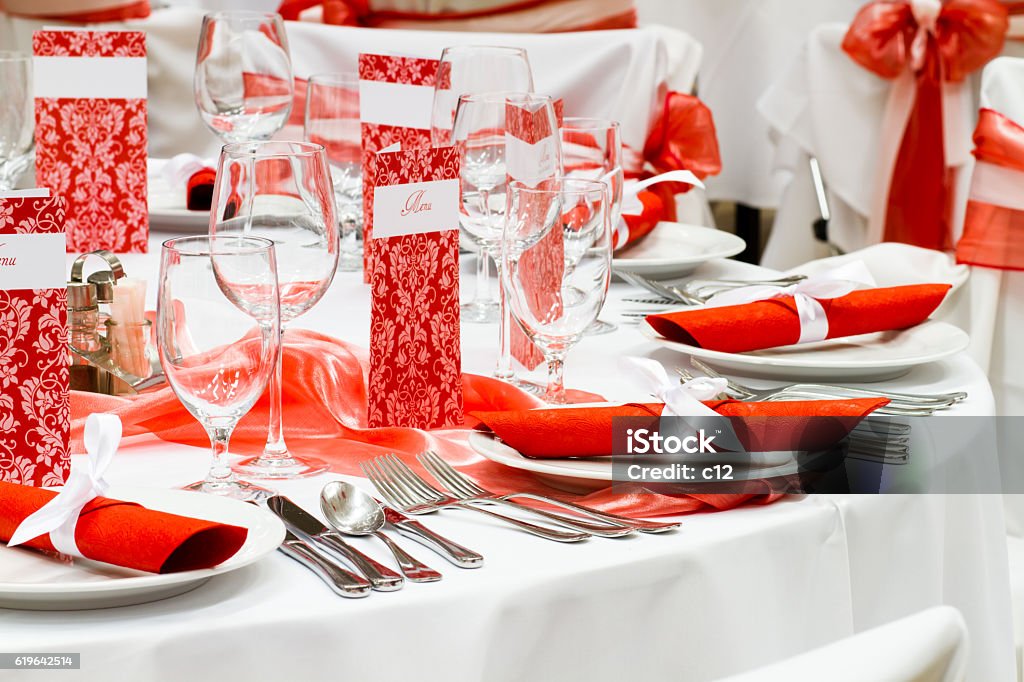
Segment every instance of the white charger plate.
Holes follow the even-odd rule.
[[[613,466],[611,457],[546,459],[536,459],[525,457],[516,450],[489,433],[474,431],[469,434],[468,442],[473,449],[487,459],[512,468],[529,472],[543,482],[554,488],[576,494],[585,494],[611,486],[613,482]],[[765,462],[765,466],[736,466],[733,472],[735,482],[794,475],[800,472],[801,467],[794,453],[764,453],[772,459]],[[718,458],[714,463],[725,463],[726,459]]]
[[[67,564],[28,549],[0,547],[0,608],[39,610],[72,610],[106,608],[150,602],[182,594],[202,585],[212,577],[230,572],[251,564],[276,550],[284,539],[286,527],[273,514],[252,504],[208,494],[191,491],[113,486],[107,497],[140,503],[150,509],[245,527],[249,531],[245,542],[235,555],[213,568],[158,575],[78,558]]]
[[[191,233],[206,233],[209,229],[209,211],[193,211],[186,208],[185,187],[173,188],[168,185],[161,172],[165,159],[149,158],[148,163],[148,202],[150,223],[152,228]]]
[[[744,240],[733,234],[712,228],[671,222],[660,222],[651,233],[636,244],[616,252],[613,257],[613,268],[655,279],[673,279],[690,274],[705,262],[718,258],[727,258],[742,252],[746,246]]]
[[[640,324],[640,331],[661,346],[699,359],[716,368],[747,376],[790,381],[881,381],[899,377],[917,366],[941,360],[967,349],[970,340],[967,332],[947,323],[930,320],[909,329],[874,333],[804,344],[798,344],[743,353],[730,353],[705,349],[667,339],[658,334],[646,321]]]

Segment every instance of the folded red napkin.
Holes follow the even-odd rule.
[[[245,528],[186,517],[148,509],[138,504],[99,497],[88,503],[81,513],[75,532],[75,542],[83,555],[90,559],[137,570],[161,574],[213,567],[233,556],[245,542],[248,532]],[[52,499],[57,493],[45,489],[0,482],[0,540],[7,542],[21,522]],[[24,546],[51,552],[55,549],[45,534],[28,542]]]
[[[525,456],[535,458],[555,458],[609,456],[613,454],[613,419],[624,417],[651,418],[651,428],[655,428],[664,407],[661,403],[610,405],[487,412],[476,412],[472,415],[504,442]],[[886,398],[870,398],[855,400],[764,402],[714,401],[703,403],[729,420],[739,440],[751,452],[820,450],[830,447],[840,440],[867,415],[888,403]]]
[[[800,337],[800,324],[794,297],[779,298],[732,306],[710,307],[646,316],[646,322],[665,338],[711,350],[736,353],[796,344]],[[926,320],[942,301],[951,287],[947,284],[923,284],[853,291],[842,297],[818,300],[828,317],[828,339],[913,327]]]
[[[642,209],[639,214],[631,214],[624,212],[621,217],[622,221],[615,232],[614,239],[614,249],[618,250],[631,246],[649,234],[661,221],[669,219],[664,204],[661,198],[653,192],[645,190],[638,193],[637,198]]]

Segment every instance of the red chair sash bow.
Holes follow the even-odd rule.
[[[670,91],[666,96],[664,104],[647,137],[642,154],[628,147],[624,147],[624,169],[627,178],[641,179],[676,170],[688,170],[702,180],[721,172],[722,166],[713,117],[709,108],[694,95]],[[660,220],[675,220],[675,194],[689,192],[691,185],[667,182],[649,187],[644,201],[644,219],[631,221],[630,233],[647,234]],[[662,211],[661,215],[648,214],[655,207]],[[635,241],[635,237],[631,236],[629,242]]]
[[[965,218],[963,235],[957,245],[956,254],[958,263],[1010,270],[1024,270],[1024,200],[1019,189],[1024,185],[1024,128],[1000,113],[990,109],[982,109],[973,138],[975,146],[973,153],[977,161],[974,172]]]
[[[1008,25],[1007,9],[997,0],[875,0],[862,8],[851,24],[842,44],[843,50],[860,65],[883,78],[893,80],[913,78],[911,102],[892,170],[885,207],[883,236],[886,241],[897,241],[935,249],[948,249],[950,245],[949,223],[952,174],[947,166],[946,141],[943,126],[943,83],[957,83],[995,57],[1001,51]],[[904,121],[886,121],[894,126]]]

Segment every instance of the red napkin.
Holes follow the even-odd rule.
[[[668,339],[715,351],[738,353],[795,344],[800,336],[800,324],[793,296],[739,305],[705,308],[647,316],[646,321],[660,334]],[[924,284],[859,290],[838,298],[818,300],[826,312],[829,324],[828,339],[912,327],[926,320],[942,301],[951,286],[947,284]]]
[[[640,214],[636,215],[623,213],[622,218],[625,229],[620,226],[614,237],[614,247],[616,251],[633,245],[646,236],[662,221],[669,219],[664,203],[658,195],[651,191],[644,190],[638,193],[637,198],[643,207]]]
[[[86,558],[133,569],[161,574],[213,567],[233,556],[245,542],[248,532],[245,528],[202,520],[151,510],[137,504],[99,497],[88,503],[81,513],[75,532],[75,543]],[[8,541],[21,522],[48,502],[56,493],[45,489],[0,482],[0,540]],[[54,548],[46,534],[24,544],[28,547],[53,552]]]
[[[609,456],[613,454],[613,419],[624,417],[650,417],[650,428],[656,428],[664,404],[637,404],[480,412],[472,414],[504,442],[525,456],[535,458],[555,458]],[[838,442],[867,415],[888,403],[886,398],[844,400],[747,403],[735,401],[712,401],[704,404],[724,416],[729,418],[738,438],[750,452],[823,450]]]

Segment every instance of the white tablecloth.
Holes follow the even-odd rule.
[[[425,519],[433,528],[487,555],[484,569],[460,571],[414,543],[409,549],[445,573],[444,581],[356,601],[338,599],[302,567],[276,553],[254,566],[213,580],[187,595],[148,605],[74,613],[0,611],[0,641],[5,651],[82,652],[82,672],[10,674],[5,680],[89,679],[188,680],[258,679],[319,680],[587,680],[710,680],[773,662],[937,604],[950,603],[963,612],[971,634],[971,680],[1001,682],[1013,679],[1012,629],[1001,501],[998,496],[811,496],[770,505],[688,517],[678,533],[567,546],[527,536],[464,513],[448,512]],[[651,355],[671,366],[682,359],[654,347],[629,326],[613,334],[587,338],[569,355],[567,375],[570,385],[616,398],[643,399],[643,393],[610,364],[623,354]],[[112,468],[112,483],[178,486],[200,478],[208,463],[208,452],[137,436],[126,444]],[[369,292],[355,274],[340,274],[324,301],[298,324],[366,344]],[[967,389],[971,397],[956,409],[961,414],[991,414],[993,403],[985,379],[969,359],[960,356],[893,381],[893,388],[924,390]],[[494,361],[494,325],[464,325],[465,370],[488,373]],[[311,510],[328,475],[280,484],[279,489]],[[127,273],[155,278],[159,235],[153,235],[153,254],[125,257]],[[627,288],[616,284],[605,317],[616,320]],[[710,269],[720,274],[750,274],[752,266],[720,261]],[[380,548],[368,541],[357,544],[383,559]]]

